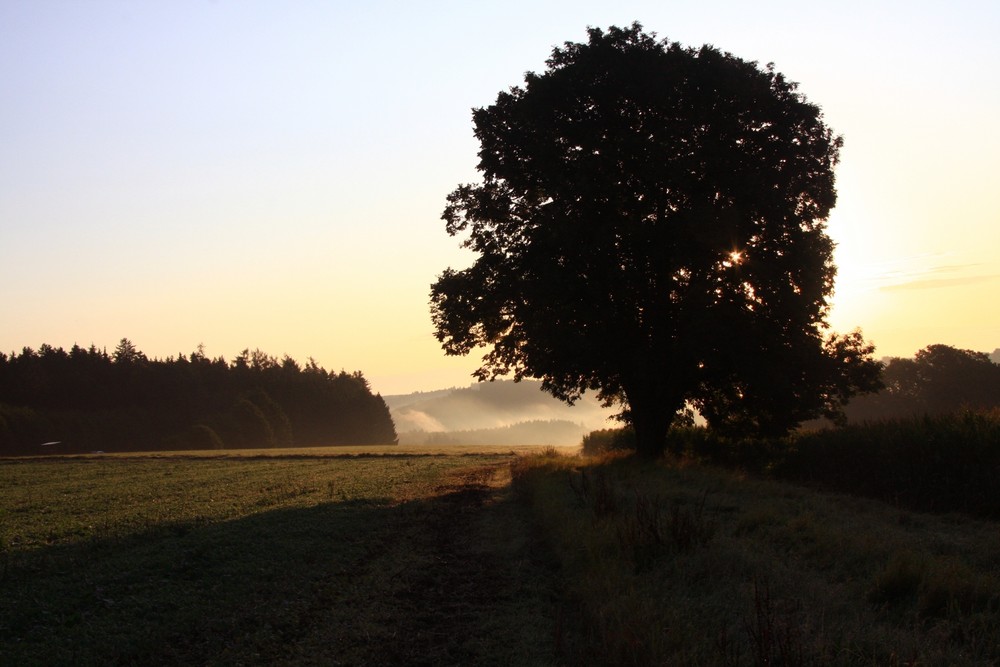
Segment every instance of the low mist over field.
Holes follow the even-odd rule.
[[[613,409],[604,408],[594,396],[588,393],[571,407],[541,391],[541,382],[525,380],[521,382],[503,381],[475,384],[470,387],[383,397],[390,410],[401,444],[526,444],[577,445],[585,432],[610,426]]]

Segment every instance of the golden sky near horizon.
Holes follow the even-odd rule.
[[[470,108],[491,104],[500,90],[522,83],[525,70],[541,71],[553,45],[586,39],[586,26],[626,25],[637,19],[647,30],[691,46],[709,42],[744,59],[771,62],[824,110],[827,123],[846,140],[837,173],[839,202],[829,222],[840,273],[830,322],[838,332],[860,327],[882,355],[907,356],[934,342],[988,352],[1000,347],[1000,167],[1000,78],[1000,7],[978,2],[845,2],[821,6],[790,1],[678,3],[517,0],[488,6],[461,2],[165,2],[8,0],[0,5],[0,351],[40,345],[113,347],[124,336],[148,355],[162,358],[205,346],[207,355],[231,358],[245,347],[316,362],[332,370],[361,370],[383,395],[469,384],[478,359],[446,358],[431,334],[428,288],[442,269],[470,262],[439,221],[446,195],[459,183],[477,180]]]

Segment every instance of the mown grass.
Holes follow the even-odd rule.
[[[1000,534],[996,524],[956,515],[939,516],[903,511],[881,502],[844,495],[827,494],[786,483],[748,478],[738,473],[675,461],[650,465],[619,457],[578,458],[550,455],[519,460],[514,467],[514,488],[530,505],[559,569],[567,621],[579,626],[587,640],[567,649],[567,662],[616,665],[991,665],[1000,663]]]
[[[497,496],[462,523],[448,497],[454,476],[482,470],[472,482],[480,486],[511,454],[467,453],[463,455],[257,456],[249,457],[127,456],[0,461],[0,665],[196,664],[437,664],[482,655],[484,664],[511,664],[510,656],[521,656],[523,664],[551,662],[551,633],[544,629],[546,594],[529,568],[508,566],[526,562],[519,521],[497,487]],[[493,564],[497,595],[465,601],[455,581],[446,577],[427,532],[437,525],[437,535],[449,535],[463,523],[455,537],[477,562]],[[421,599],[430,585],[452,591],[469,618],[456,620],[422,607]],[[454,637],[434,635],[428,628],[444,620],[457,630]],[[491,628],[487,635],[473,631],[480,626]]]

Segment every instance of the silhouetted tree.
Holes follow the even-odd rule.
[[[470,269],[446,269],[431,288],[431,309],[437,337],[447,354],[464,355],[481,346],[489,348],[476,375],[481,381],[506,375],[541,378],[545,389],[570,403],[588,389],[624,407],[623,416],[634,425],[640,453],[658,455],[673,417],[691,400],[718,422],[737,414],[745,427],[780,433],[807,416],[835,409],[851,392],[867,390],[870,371],[869,347],[855,338],[827,339],[825,319],[835,274],[825,220],[836,199],[833,171],[842,141],[825,126],[819,107],[806,101],[782,75],[707,46],[695,49],[659,40],[634,23],[630,28],[590,29],[588,43],[569,43],[553,50],[544,74],[526,73],[524,85],[499,94],[493,106],[473,110],[483,182],[456,188],[443,215],[450,235],[466,235],[463,245],[480,255]]]
[[[301,367],[296,360],[287,355],[285,355],[281,363],[282,370],[292,375],[296,375],[302,371]]]
[[[732,362],[731,368],[736,368],[729,381],[719,382],[714,378],[705,383],[704,393],[692,401],[703,416],[716,430],[729,435],[753,434],[767,436],[785,435],[791,427],[820,415],[840,424],[846,423],[845,407],[852,396],[877,390],[881,385],[882,364],[870,358],[875,348],[856,331],[844,336],[830,335],[821,348],[806,338],[798,348],[789,344],[788,339],[782,340],[774,350],[769,340],[761,340],[759,353],[734,343],[734,348],[746,357]]]
[[[127,338],[122,338],[112,355],[113,362],[126,364],[135,362],[145,358],[143,354],[139,352],[134,343]]]
[[[888,361],[882,375],[884,389],[877,394],[860,397],[849,404],[847,412],[852,421],[898,418],[924,414],[934,415],[957,412],[966,409],[990,409],[1000,406],[1000,365],[993,362],[987,354],[936,343],[918,351],[913,358],[893,358]]]
[[[935,344],[917,352],[914,359],[927,405],[933,412],[948,411],[963,408],[986,408],[1000,405],[1000,366],[992,362],[987,354],[940,344]]]

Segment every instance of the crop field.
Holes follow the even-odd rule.
[[[535,651],[551,651],[550,642],[530,640],[545,606],[530,607],[534,593],[515,594],[528,568],[493,564],[494,543],[516,551],[520,538],[502,533],[517,528],[501,520],[468,525],[466,506],[485,518],[494,477],[502,477],[513,454],[481,449],[449,455],[391,449],[385,454],[326,450],[260,455],[101,456],[0,461],[0,664],[437,664],[500,651],[508,631],[516,631],[526,665],[539,659]],[[464,562],[449,563],[457,554],[466,556]],[[473,590],[485,578],[492,584]]]
[[[390,448],[0,459],[0,664],[575,665],[991,665],[1000,663],[1000,533],[997,523],[957,514],[924,514],[875,500],[830,493],[678,460],[648,464],[615,455],[583,457],[566,450]]]

